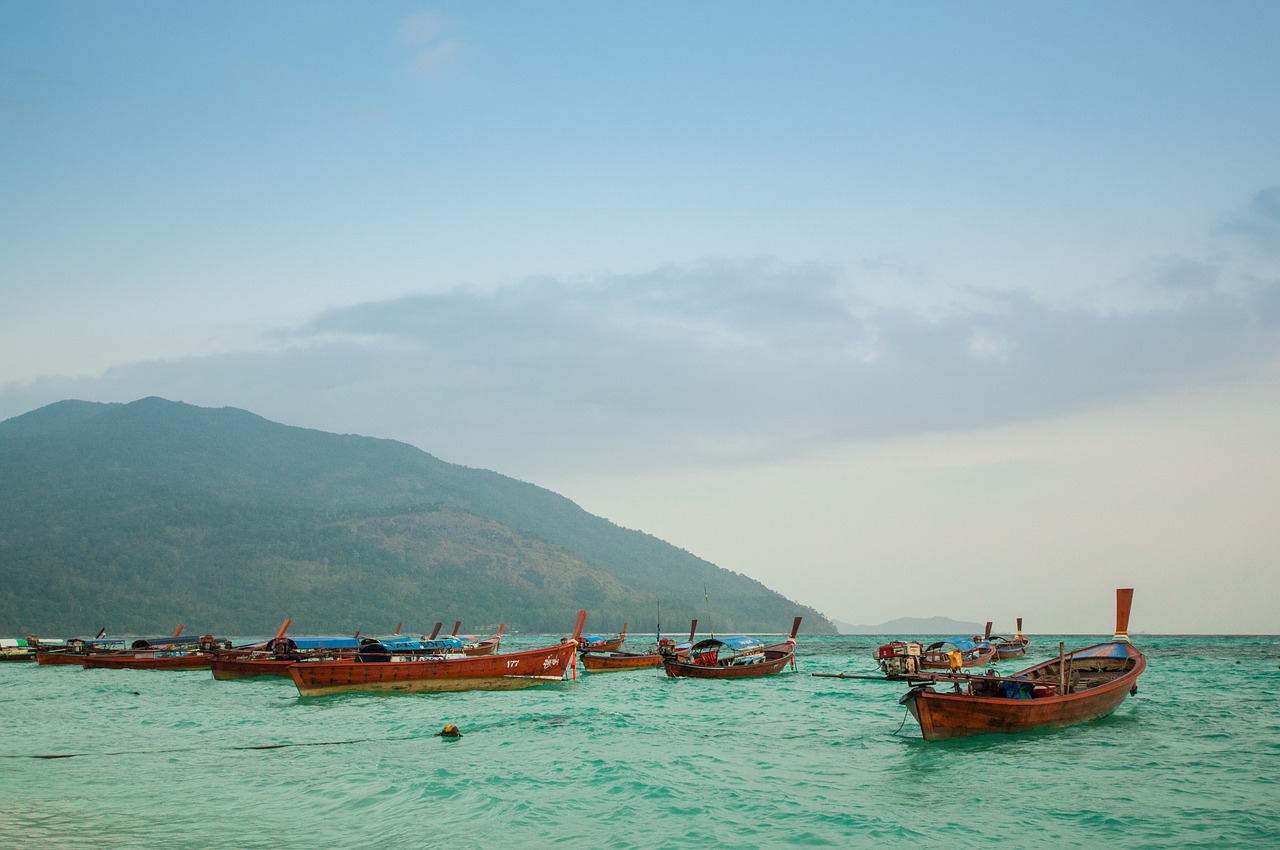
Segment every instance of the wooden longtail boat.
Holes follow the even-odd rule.
[[[606,672],[654,668],[662,666],[663,657],[656,649],[650,652],[626,652],[622,651],[606,652],[589,652],[581,654],[580,658],[584,670],[592,672]]]
[[[1103,717],[1114,711],[1126,696],[1137,692],[1137,680],[1147,665],[1144,654],[1129,642],[1127,631],[1133,590],[1117,589],[1116,633],[1111,641],[1068,652],[1060,649],[1059,656],[1009,676],[937,674],[924,681],[918,680],[901,701],[918,721],[924,738],[933,741],[959,737],[1065,727]],[[935,684],[954,683],[955,692],[937,692]]]
[[[349,660],[302,662],[290,666],[289,672],[303,697],[345,692],[431,692],[516,689],[562,680],[577,656],[577,645],[586,617],[586,611],[578,611],[573,637],[552,646],[524,651],[472,657],[460,655],[386,655],[377,660]]]
[[[985,666],[995,660],[996,652],[993,647],[965,638],[957,637],[927,645],[920,657],[919,666],[924,669],[933,669],[950,670],[981,666]]]
[[[794,669],[795,640],[802,618],[796,617],[788,640],[782,644],[766,645],[757,638],[740,635],[705,639],[693,644],[684,659],[674,654],[664,656],[663,663],[666,674],[671,677],[730,679],[755,677],[779,673],[789,665]]]
[[[286,637],[291,620],[286,619],[274,637],[264,645],[218,653],[209,666],[215,680],[226,680],[265,676],[289,678],[288,666],[303,661],[324,658],[350,657],[361,647],[361,641],[355,637],[340,636]]]
[[[1022,634],[1022,618],[1017,618],[1016,634],[1011,638],[989,635],[990,625],[988,623],[988,640],[996,651],[997,660],[1006,660],[1025,655],[1030,641]]]
[[[196,640],[178,637],[146,639],[140,639],[133,642],[129,650],[122,653],[106,653],[86,655],[81,658],[81,666],[86,669],[126,669],[187,670],[208,669],[219,651],[231,649],[230,641],[205,635]]]
[[[37,663],[45,665],[72,665],[84,667],[84,657],[102,655],[117,656],[129,654],[134,650],[127,646],[124,638],[105,638],[106,629],[102,628],[93,639],[79,638],[73,639],[65,650],[56,650],[52,652],[40,652],[37,657]],[[180,639],[185,625],[179,622],[172,636],[161,638],[152,638],[135,640],[132,645],[138,649],[161,645],[166,642],[190,642],[190,639]]]
[[[81,668],[83,658],[87,655],[123,652],[125,648],[125,639],[117,637],[103,637],[101,632],[96,637],[80,637],[69,639],[64,647],[39,647],[35,654],[35,661],[41,665],[73,665]]]
[[[360,648],[360,641],[354,637],[338,636],[301,637],[283,638],[272,642],[270,649],[240,653],[220,653],[209,665],[214,679],[227,680],[263,676],[291,678],[287,668],[296,663],[329,658],[350,657]]]
[[[626,638],[628,625],[625,621],[622,630],[619,634],[611,636],[593,635],[583,635],[578,648],[578,652],[611,652],[620,650]]]
[[[674,640],[658,637],[655,648],[651,651],[641,653],[620,651],[604,652],[590,651],[581,653],[580,658],[585,671],[596,672],[605,672],[655,668],[661,666],[665,653],[684,658],[692,646],[693,637],[696,631],[697,619],[692,621],[688,642],[676,644]]]
[[[496,634],[491,637],[483,638],[472,635],[457,636],[463,644],[462,653],[468,656],[477,656],[492,655],[498,652],[505,624],[500,623]]]

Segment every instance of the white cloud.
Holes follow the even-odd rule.
[[[444,41],[424,48],[417,51],[408,62],[407,69],[415,77],[430,80],[437,80],[443,72],[453,66],[458,60],[461,49],[459,43],[448,41]]]
[[[446,24],[444,19],[439,13],[429,10],[422,10],[409,15],[401,22],[398,32],[401,41],[412,47],[420,47],[436,42],[441,39],[446,30]]]
[[[439,82],[445,73],[459,62],[462,50],[461,44],[447,36],[448,25],[445,19],[436,12],[425,10],[410,14],[401,22],[398,33],[401,42],[413,51],[405,66],[408,74],[417,79],[430,82]]]
[[[122,366],[89,386],[87,397],[162,395],[199,403],[243,406],[284,421],[409,440],[445,458],[533,475],[565,467],[626,469],[740,462],[790,456],[819,444],[1000,426],[1248,376],[1277,356],[1278,324],[1258,319],[1274,313],[1275,289],[1233,297],[1207,289],[1160,309],[1110,313],[1051,306],[1025,293],[983,293],[934,316],[878,306],[863,295],[858,281],[825,267],[787,265],[767,260],[718,261],[573,282],[540,277],[492,291],[462,289],[331,309],[281,336],[278,350]],[[4,394],[13,413],[14,401],[40,391],[38,385]]]

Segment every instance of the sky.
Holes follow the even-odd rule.
[[[1110,633],[1115,587],[1133,586],[1135,633],[1279,633],[1280,558],[1280,5],[1273,2],[702,3],[110,2],[0,0],[0,420],[67,398],[119,403],[153,395],[202,406],[243,408],[284,424],[405,441],[447,461],[500,472],[553,490],[624,527],[644,530],[850,624],[939,615],[1047,633]]]

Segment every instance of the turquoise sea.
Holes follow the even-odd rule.
[[[11,848],[512,848],[1043,847],[1280,848],[1280,637],[1134,636],[1150,660],[1138,693],[1107,719],[1057,732],[928,743],[897,701],[904,689],[898,684],[813,677],[812,672],[873,673],[873,648],[888,639],[870,637],[806,638],[801,634],[797,672],[736,682],[667,679],[660,670],[598,674],[524,691],[300,698],[289,679],[214,681],[210,673],[95,670],[22,664],[0,664],[0,846]],[[1108,638],[1035,636],[1030,656],[1001,664],[1007,672],[1056,653],[1059,639],[1076,648]],[[504,649],[529,648],[558,638],[504,638]],[[445,724],[459,725],[464,737],[452,743],[436,736]]]

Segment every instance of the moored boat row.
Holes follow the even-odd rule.
[[[578,659],[591,672],[662,668],[667,677],[691,679],[751,679],[795,669],[796,638],[803,618],[795,617],[787,640],[773,645],[747,635],[714,635],[695,641],[697,621],[692,622],[689,639],[681,643],[659,635],[651,651],[622,651],[627,625],[616,636],[583,635],[587,611],[578,611],[571,636],[551,645],[505,653],[497,652],[503,626],[492,639],[458,635],[460,621],[450,635],[440,637],[441,623],[428,635],[392,635],[380,638],[339,637],[287,637],[288,619],[272,639],[238,647],[207,634],[195,639],[181,637],[182,625],[171,637],[134,640],[126,649],[118,638],[77,639],[47,651],[51,664],[74,658],[85,668],[144,669],[211,669],[215,680],[267,675],[290,678],[303,697],[353,692],[434,692],[519,689],[576,677]],[[1127,638],[1133,589],[1116,590],[1116,629],[1112,640],[1068,652],[1060,643],[1058,655],[1010,675],[967,671],[969,656],[993,664],[1002,645],[1015,657],[1025,653],[1029,643],[1019,625],[1014,638],[992,637],[990,622],[983,636],[940,641],[927,647],[915,641],[897,641],[879,648],[876,660],[884,676],[837,675],[848,678],[906,682],[908,690],[901,700],[928,740],[1063,727],[1105,717],[1134,692],[1147,659]]]

